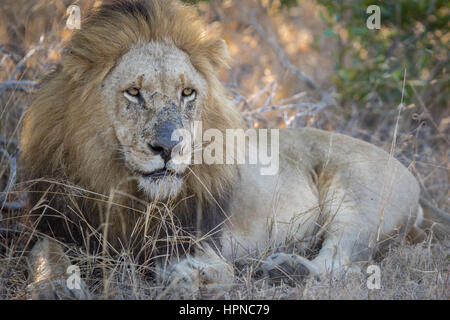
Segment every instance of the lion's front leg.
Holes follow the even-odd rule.
[[[317,266],[320,275],[332,275],[337,276],[343,273],[354,272],[359,273],[361,269],[357,262],[360,261],[367,261],[368,257],[367,253],[368,251],[368,247],[363,249],[357,245],[358,241],[354,240],[341,240],[337,237],[328,237],[324,242],[318,256],[311,261],[313,263]],[[358,255],[360,257],[364,256],[364,258],[357,259]]]
[[[73,286],[68,283],[70,272],[70,261],[60,245],[55,240],[44,239],[35,244],[29,256],[30,276],[30,283],[28,286],[32,299],[43,299],[47,300],[62,299],[85,299],[89,298],[89,293],[83,279],[77,279]]]
[[[359,273],[361,270],[359,262],[367,262],[370,258],[371,254],[369,241],[371,233],[370,226],[376,224],[366,219],[362,219],[361,214],[351,202],[341,201],[340,206],[334,205],[329,208],[329,216],[322,229],[322,233],[321,237],[323,238],[322,246],[318,254],[311,262],[317,266],[320,274],[337,276],[344,273],[353,272]]]
[[[200,293],[210,294],[214,295],[222,291],[223,288],[228,288],[233,282],[233,269],[231,265],[210,248],[207,248],[195,256],[187,256],[180,261],[171,265],[162,272],[163,282],[167,285],[166,292],[184,297],[190,297],[198,295]]]
[[[348,202],[342,201],[340,207],[334,206],[328,212],[332,212],[322,228],[322,233],[321,237],[323,238],[322,246],[318,254],[311,262],[316,265],[320,274],[337,276],[344,273],[355,272],[359,273],[361,269],[358,263],[368,261],[370,257],[370,245],[369,247],[370,230],[366,225],[371,226],[371,222],[360,218],[361,214]]]

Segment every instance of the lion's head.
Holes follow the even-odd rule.
[[[183,176],[186,174],[187,164],[173,158],[180,155],[175,150],[183,143],[174,138],[178,129],[191,130],[194,126],[194,120],[201,120],[202,108],[208,101],[208,87],[205,77],[194,67],[187,54],[168,41],[165,42],[152,42],[134,47],[124,55],[103,82],[102,98],[105,114],[108,118],[115,138],[116,146],[123,158],[123,165],[129,169],[130,173],[137,176],[139,187],[142,191],[153,199],[158,197],[163,199],[177,195],[181,188]]]
[[[217,78],[218,68],[226,64],[228,56],[224,41],[217,36],[217,32],[209,32],[192,8],[176,1],[149,0],[145,1],[118,1],[95,9],[66,45],[59,65],[41,84],[34,102],[26,112],[21,140],[22,146],[21,160],[25,179],[49,178],[76,185],[99,194],[108,195],[111,189],[126,184],[128,193],[146,200],[174,198],[176,196],[193,194],[199,203],[208,203],[213,196],[220,197],[233,177],[233,168],[223,165],[188,165],[173,161],[173,150],[181,144],[171,136],[178,129],[192,130],[193,121],[201,120],[203,129],[214,128],[221,130],[242,127],[240,115],[232,106]],[[34,188],[44,192],[45,187],[38,184]]]

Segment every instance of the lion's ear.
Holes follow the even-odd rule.
[[[222,67],[222,66],[229,67],[228,63],[231,59],[229,53],[227,43],[222,39],[217,39],[210,42],[206,45],[205,51],[210,62],[212,66],[216,69]]]

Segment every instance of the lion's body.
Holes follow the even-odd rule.
[[[280,168],[279,175],[261,175],[257,166],[240,166],[240,177],[232,187],[232,200],[230,208],[230,232],[232,236],[226,232],[223,236],[223,252],[224,256],[247,254],[253,250],[261,252],[270,245],[285,247],[294,241],[297,248],[309,250],[321,237],[324,241],[321,248],[339,248],[341,263],[348,263],[356,261],[367,261],[369,254],[368,247],[375,248],[376,243],[401,232],[407,233],[416,220],[419,208],[418,202],[420,189],[414,176],[401,164],[384,151],[368,143],[344,135],[308,128],[303,129],[285,129],[280,131]],[[328,265],[319,259],[333,258],[324,251],[316,260],[319,270],[323,272]],[[231,249],[230,240],[236,247]]]
[[[203,130],[214,128],[223,133],[227,129],[243,127],[243,123],[217,78],[218,67],[226,62],[227,56],[223,42],[212,33],[203,34],[204,27],[191,9],[173,1],[151,0],[143,1],[119,1],[116,5],[100,7],[73,37],[66,49],[59,66],[43,83],[32,106],[27,111],[23,128],[21,162],[24,168],[23,180],[39,180],[31,186],[30,206],[33,215],[38,215],[45,232],[60,237],[85,241],[87,233],[97,237],[101,231],[112,246],[120,251],[120,246],[135,249],[144,244],[145,234],[155,229],[155,219],[148,219],[148,208],[159,202],[177,204],[170,213],[191,235],[214,233],[214,243],[226,260],[262,253],[269,245],[286,249],[292,244],[301,251],[322,242],[322,250],[312,262],[305,261],[311,272],[324,273],[360,260],[367,260],[370,248],[395,233],[408,231],[419,211],[418,201],[419,191],[418,183],[409,171],[385,152],[367,143],[341,135],[313,129],[281,129],[279,142],[280,168],[278,175],[261,175],[257,165],[193,165],[188,168],[163,157],[160,145],[167,146],[167,128],[188,127],[195,120],[202,120]],[[173,269],[184,273],[203,264],[188,259]],[[165,179],[148,178],[164,165],[172,171]],[[195,88],[195,96],[178,99],[185,87],[190,95]],[[207,253],[197,261],[210,261],[216,253]],[[37,204],[42,196],[53,210]],[[70,220],[50,218],[56,212]],[[131,96],[130,92],[139,92],[139,96]],[[144,226],[136,231],[136,223]]]

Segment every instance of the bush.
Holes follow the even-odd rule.
[[[333,80],[339,92],[342,106],[351,104],[370,107],[374,110],[382,111],[383,106],[395,107],[401,102],[403,76],[406,68],[406,82],[404,100],[404,104],[415,103],[413,86],[427,105],[446,105],[447,96],[443,93],[448,89],[448,82],[445,71],[448,66],[449,10],[444,1],[415,0],[417,1],[401,0],[373,1],[359,0],[348,1],[342,0],[317,0],[325,9],[321,16],[330,28],[324,32],[324,36],[335,38],[340,46],[336,60],[336,75]],[[370,16],[366,12],[367,6],[377,3],[381,9],[381,29],[372,31],[366,27],[366,19]]]

